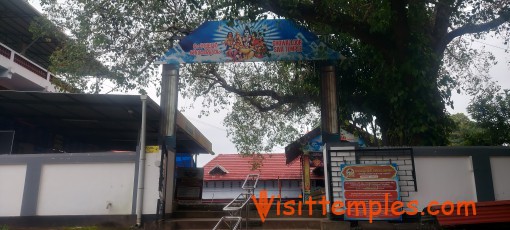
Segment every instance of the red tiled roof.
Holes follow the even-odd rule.
[[[297,160],[286,166],[286,158],[284,153],[274,153],[272,154],[261,154],[265,157],[261,162],[261,166],[253,170],[253,162],[257,161],[258,157],[244,157],[239,154],[220,154],[213,159],[204,166],[204,181],[217,180],[244,180],[248,174],[259,174],[259,180],[275,180],[279,178],[282,179],[302,179],[300,162]],[[224,175],[210,175],[209,173],[216,165],[220,165],[228,171],[228,173]],[[311,179],[322,179],[322,177],[315,176],[311,171]]]
[[[458,215],[457,205],[455,205],[452,215],[445,215],[441,210],[442,205],[432,206],[430,209],[433,211],[439,211],[436,217],[438,221],[441,226],[450,226],[465,225],[474,224],[497,223],[510,223],[510,200],[504,200],[500,201],[496,201],[476,202],[476,215],[473,215],[473,211],[472,206],[468,205],[460,206],[460,215]],[[466,217],[465,209],[469,207],[468,215]],[[446,210],[447,212],[451,210],[448,204]]]

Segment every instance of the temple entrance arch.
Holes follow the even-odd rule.
[[[178,87],[179,65],[187,63],[210,63],[245,62],[324,60],[326,64],[321,68],[321,125],[323,144],[338,134],[335,69],[331,62],[340,59],[341,55],[337,52],[332,50],[313,33],[289,20],[283,19],[270,19],[251,22],[233,21],[207,21],[165,53],[163,57],[155,64],[162,64],[161,106],[162,112],[161,117],[162,125],[160,133],[160,142],[162,153],[162,168],[160,190],[161,205],[159,209],[160,214],[172,213],[174,192],[175,148],[175,116],[177,109]],[[303,188],[305,196],[310,193],[310,186],[307,187],[305,182]],[[303,161],[303,168],[308,168],[309,161]],[[304,175],[309,177],[310,172],[305,170]]]

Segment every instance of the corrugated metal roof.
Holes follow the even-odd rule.
[[[457,215],[457,211],[456,207],[452,215],[447,216],[441,213],[441,214],[436,216],[438,221],[441,226],[450,226],[465,225],[476,224],[499,223],[510,223],[510,200],[503,201],[476,202],[476,215],[473,215],[471,208],[468,216],[463,215],[465,210],[461,209],[461,215]],[[433,210],[441,210],[441,206],[435,206],[430,208]],[[449,206],[445,211],[448,211]]]
[[[300,161],[295,161],[290,164],[286,164],[286,158],[284,153],[274,153],[272,154],[260,154],[264,159],[261,158],[256,155],[252,157],[244,157],[239,154],[220,154],[213,159],[204,166],[204,172],[210,172],[210,170],[219,165],[229,171],[224,175],[210,175],[209,173],[205,173],[204,178],[205,181],[216,180],[244,180],[248,174],[259,174],[259,180],[274,180],[279,178],[283,180],[290,179],[302,179]],[[256,169],[253,169],[254,162],[261,162],[261,166]],[[321,179],[324,177],[319,177],[311,173],[311,179]],[[309,169],[312,171],[314,168]]]
[[[8,118],[20,120],[31,125],[45,127],[50,130],[59,131],[60,134],[88,139],[92,138],[111,141],[119,140],[125,143],[132,143],[134,147],[138,143],[142,109],[140,95],[91,94],[56,93],[42,92],[24,92],[0,90],[0,118]],[[184,153],[212,153],[212,144],[196,127],[179,112],[177,112],[176,127],[177,151]],[[152,99],[147,98],[147,117],[146,144],[151,145],[157,145],[160,121],[160,107]]]

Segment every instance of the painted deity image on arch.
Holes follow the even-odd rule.
[[[262,20],[250,22],[234,21],[207,21],[200,26],[165,53],[165,54],[157,63],[177,64],[182,63],[206,63],[239,62],[282,61],[316,60],[335,59],[339,59],[340,55],[339,53],[329,48],[314,34],[303,27],[298,25],[291,21],[282,19],[272,19],[270,20]]]
[[[256,58],[261,59],[265,56],[270,55],[266,44],[264,39],[265,29],[260,30],[251,32],[253,31],[246,25],[241,36],[240,32],[235,32],[235,38],[234,35],[234,31],[229,31],[226,38],[224,43],[225,47],[225,55],[230,58],[234,61],[244,61],[249,60],[255,57]]]

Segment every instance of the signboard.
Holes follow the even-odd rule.
[[[340,54],[330,49],[312,33],[303,27],[298,25],[291,21],[283,19],[274,19],[272,20],[263,20],[252,22],[230,21],[207,21],[169,50],[165,54],[156,64],[205,63],[242,62],[277,61],[322,60],[340,59]]]
[[[343,129],[340,129],[340,140],[342,141],[353,142],[357,142],[360,147],[366,147],[366,145],[364,140],[361,135],[358,137],[350,133]]]
[[[343,129],[340,129],[340,140],[350,142],[358,142],[358,138],[351,133],[350,133]]]
[[[318,135],[308,141],[303,147],[303,151],[314,152],[323,152],[323,144],[322,135]],[[361,139],[357,137],[343,129],[340,129],[340,140],[342,141],[353,142],[357,142],[360,146],[364,146],[364,143],[361,143]]]
[[[303,149],[304,151],[313,152],[322,152],[323,150],[323,148],[322,135],[317,135],[317,136],[313,138],[305,145]]]
[[[378,201],[381,205],[381,211],[372,217],[373,220],[400,220],[401,216],[392,214],[391,209],[391,204],[396,201],[400,200],[398,181],[397,164],[379,165],[349,164],[341,164],[341,174],[344,202],[346,206],[353,201],[364,202],[367,209],[365,214],[359,206],[351,207],[351,210],[346,210],[344,217],[347,220],[369,220],[369,201]],[[358,209],[358,213],[356,213],[356,209]]]
[[[309,154],[310,166],[313,167],[322,167],[324,166],[323,157],[323,153],[321,152],[310,152]]]
[[[146,146],[145,152],[148,153],[159,153],[160,151],[160,150],[159,146]]]

